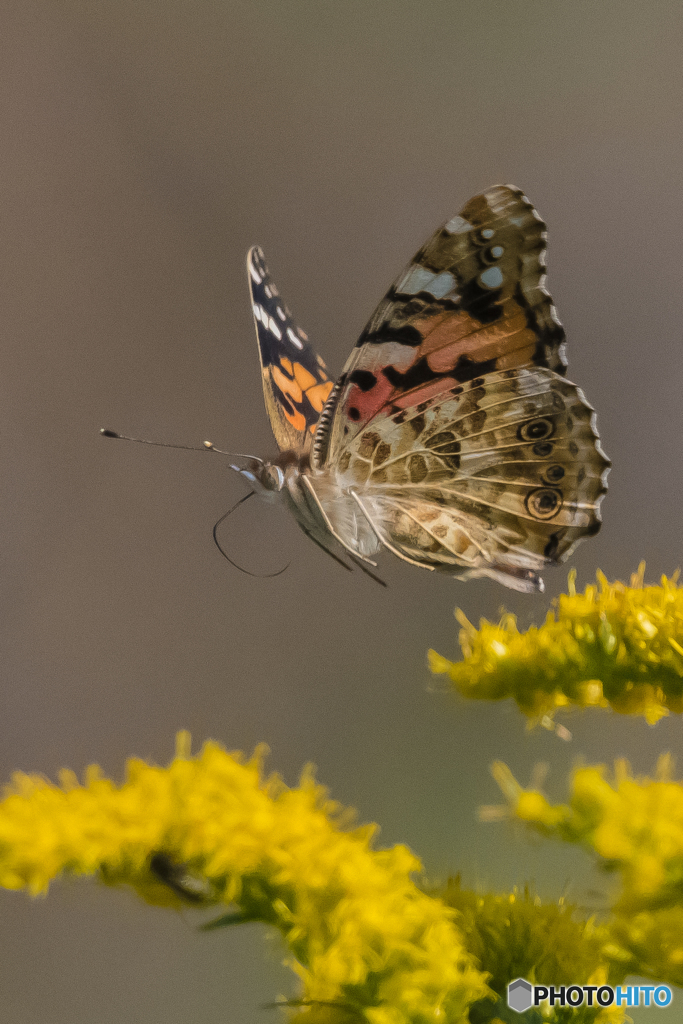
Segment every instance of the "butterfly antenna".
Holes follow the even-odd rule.
[[[242,497],[226,512],[218,519],[213,528],[213,538],[217,547],[220,552],[232,566],[245,574],[255,577],[262,578],[270,578],[278,576],[286,571],[290,564],[289,562],[280,570],[270,573],[256,573],[246,569],[238,564],[229,557],[218,540],[217,531],[222,522],[230,515],[244,502],[256,493],[252,490]]]
[[[100,428],[100,434],[106,438],[121,439],[155,446],[159,446],[185,450],[202,451],[210,451],[227,456],[231,458],[241,458],[255,461],[263,464],[263,460],[257,457],[239,453],[229,453],[216,448],[211,441],[205,441],[202,446],[194,446],[163,442],[137,438],[121,434],[107,428]]]
[[[210,451],[233,458],[240,458],[263,464],[264,460],[257,457],[239,453],[229,453],[216,448],[211,441],[205,441],[202,446],[193,446],[136,438],[118,433],[107,428],[100,428],[100,434],[105,437],[126,440],[149,445],[197,451]],[[238,564],[229,557],[218,540],[217,531],[222,522],[255,492],[251,490],[241,498],[225,513],[218,519],[213,528],[213,538],[217,548],[223,556],[233,567],[246,574],[254,577],[267,578],[278,576],[287,570],[289,562],[282,569],[272,573],[256,573],[246,569]],[[230,466],[239,472],[239,466]]]

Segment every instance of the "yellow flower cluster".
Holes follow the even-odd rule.
[[[101,776],[97,768],[89,768],[82,787],[72,772],[62,772],[59,788],[40,777],[17,774],[0,805],[0,886],[42,894],[59,874],[98,875],[109,883],[130,883],[149,903],[177,904],[186,896],[196,902],[236,906],[244,919],[265,921],[279,929],[294,959],[292,965],[304,984],[299,1016],[310,1022],[354,1017],[375,1024],[456,1024],[467,1020],[467,1007],[488,993],[484,977],[464,947],[453,910],[419,890],[410,877],[421,865],[405,846],[372,850],[373,826],[349,830],[349,817],[305,771],[299,786],[290,790],[277,777],[263,778],[261,750],[248,763],[209,742],[197,757],[190,758],[188,734],[180,734],[176,759],[165,769],[136,760],[128,761],[126,782],[119,786]]]
[[[569,575],[569,593],[559,597],[556,612],[549,612],[544,624],[520,634],[514,615],[505,615],[497,626],[482,619],[478,631],[458,609],[455,614],[462,627],[459,638],[465,660],[455,663],[430,650],[429,655],[431,671],[447,674],[460,694],[470,698],[496,700],[513,698],[526,716],[538,720],[565,706],[609,706],[619,713],[643,715],[651,725],[667,713],[683,711],[683,587],[679,587],[677,572],[670,580],[663,576],[659,586],[643,586],[644,563],[628,585],[618,582],[611,584],[598,572],[598,586],[588,586],[583,594],[575,593],[575,572]]]
[[[536,985],[588,985],[621,984],[625,972],[613,966],[605,957],[603,948],[609,936],[608,930],[591,919],[586,920],[565,900],[544,903],[527,889],[507,894],[480,893],[462,888],[457,877],[449,880],[443,889],[433,891],[459,913],[458,924],[464,935],[467,947],[476,957],[480,967],[491,975],[488,982],[492,995],[478,1002],[470,1011],[470,1019],[479,1023],[499,1016],[510,1021],[510,1012],[507,1006],[507,986],[511,980],[522,977]],[[546,1005],[545,1022],[580,1024],[620,1024],[627,1019],[625,1010],[614,1005],[602,1009],[596,1006],[569,1010],[557,1007],[554,1014]]]
[[[683,783],[671,780],[671,759],[664,754],[659,761],[656,778],[634,778],[626,761],[616,761],[613,780],[609,781],[602,766],[576,768],[573,774],[571,798],[568,805],[551,805],[540,791],[522,788],[503,763],[494,764],[494,774],[510,805],[514,816],[545,835],[581,845],[597,854],[603,867],[620,875],[621,890],[612,909],[609,940],[604,949],[605,955],[625,970],[648,975],[660,981],[683,986]]]

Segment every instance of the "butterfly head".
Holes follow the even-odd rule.
[[[282,469],[277,465],[263,461],[255,457],[245,457],[245,466],[239,466],[231,463],[231,468],[245,479],[254,492],[266,501],[276,499],[285,484],[285,475]]]

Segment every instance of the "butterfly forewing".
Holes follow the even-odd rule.
[[[273,433],[280,450],[291,450],[301,454],[307,452],[324,405],[333,387],[323,361],[308,342],[307,336],[296,323],[280,295],[271,277],[260,248],[254,246],[247,255],[247,267],[252,299],[252,306],[259,348],[265,402]]]
[[[434,233],[392,285],[370,319],[345,366],[335,400],[335,418],[328,436],[318,438],[314,458],[320,465],[325,457],[333,459],[340,446],[383,410],[417,404],[456,385],[497,370],[536,365],[564,374],[566,369],[564,334],[545,286],[546,226],[520,189],[509,186],[497,186],[470,200],[459,214]]]

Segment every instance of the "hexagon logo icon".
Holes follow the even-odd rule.
[[[507,1001],[509,1007],[517,1012],[521,1013],[529,1009],[532,1005],[532,986],[529,982],[522,978],[518,978],[508,985],[508,994]]]

